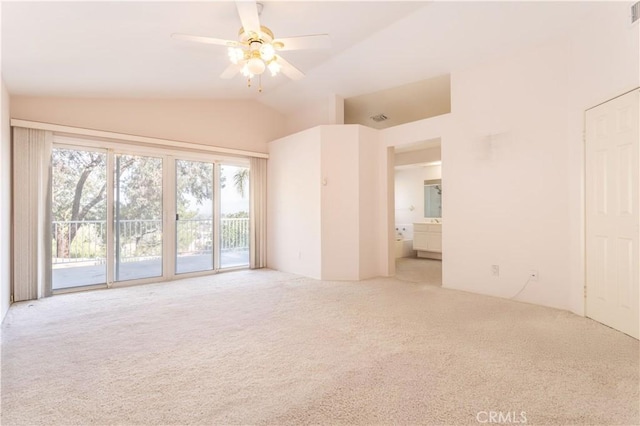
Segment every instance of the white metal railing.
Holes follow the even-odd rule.
[[[94,220],[89,220],[85,221],[52,221],[52,257],[53,264],[84,262],[104,262],[106,258],[106,221]]]
[[[57,264],[85,262],[94,264],[106,262],[106,220],[88,220],[86,221],[52,221],[52,263]],[[162,257],[162,220],[121,220],[116,222],[116,246],[120,249],[118,255],[120,262],[129,262]],[[179,220],[177,223],[178,255],[210,253],[213,248],[213,218]],[[221,218],[220,223],[220,252],[249,250],[249,218]]]
[[[249,250],[249,218],[221,218],[221,231],[220,249],[221,251],[244,250]]]

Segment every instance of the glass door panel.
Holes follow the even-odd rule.
[[[213,270],[214,266],[214,255],[213,239],[214,233],[213,210],[214,163],[180,160],[176,160],[176,274],[191,272]]]
[[[106,205],[106,162],[107,156],[104,152],[70,149],[54,148],[52,154],[52,284],[53,290],[106,283],[107,210]]]
[[[115,155],[114,200],[115,281],[121,281],[162,276],[162,258],[163,230],[162,215],[163,211],[162,184],[162,158],[131,155]]]
[[[226,268],[248,266],[249,262],[249,167],[226,165],[221,165],[220,172],[220,268]]]

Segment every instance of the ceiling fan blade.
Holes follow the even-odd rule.
[[[278,54],[277,61],[281,67],[281,72],[289,78],[293,80],[299,80],[304,77],[304,73],[291,64],[279,55]]]
[[[244,30],[246,34],[250,34],[252,32],[259,34],[260,30],[260,24],[258,12],[258,7],[255,1],[251,0],[244,0],[240,1],[236,1],[237,10]]]
[[[220,76],[220,78],[225,79],[230,79],[232,78],[239,73],[242,67],[240,64],[234,64],[232,63],[224,70]]]
[[[239,42],[231,40],[220,39],[216,38],[201,36],[190,35],[186,34],[174,33],[171,36],[172,38],[187,41],[203,43],[219,45],[227,46],[231,47],[239,45]]]
[[[331,47],[331,40],[328,34],[318,34],[316,35],[311,35],[276,39],[273,43],[275,48],[282,51],[308,49],[325,49]]]

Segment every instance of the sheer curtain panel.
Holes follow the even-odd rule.
[[[50,265],[52,248],[50,210],[51,201],[50,186],[52,133],[48,131],[14,127],[13,132],[13,295],[14,301],[30,300],[49,295],[51,291],[51,278]]]
[[[266,198],[267,160],[263,158],[250,158],[250,165],[250,247],[250,268],[257,269],[266,267]]]

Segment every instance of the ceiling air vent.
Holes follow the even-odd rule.
[[[631,22],[632,24],[636,22],[640,19],[640,1],[637,2],[631,6]]]
[[[370,117],[370,119],[371,119],[376,122],[381,122],[387,120],[388,118],[387,116],[381,113]]]

